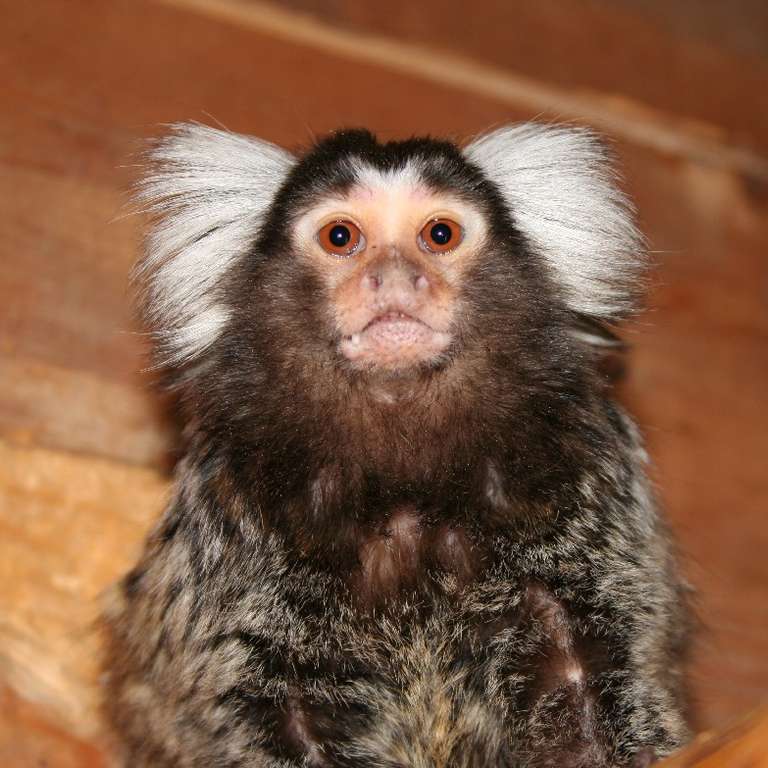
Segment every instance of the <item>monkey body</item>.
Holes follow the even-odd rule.
[[[177,471],[175,495],[138,564],[115,592],[109,610],[109,706],[132,766],[508,766],[512,768],[641,766],[677,747],[686,738],[680,665],[686,642],[683,589],[644,474],[645,455],[633,424],[610,399],[596,368],[593,344],[578,329],[580,318],[612,320],[624,312],[635,282],[637,240],[620,198],[600,169],[604,159],[590,135],[582,132],[524,126],[478,140],[462,153],[450,144],[423,139],[379,145],[367,132],[337,133],[297,161],[269,145],[201,128],[182,127],[154,153],[158,166],[144,192],[163,217],[149,245],[147,308],[187,419],[187,452]],[[559,261],[565,252],[580,259],[574,278]],[[499,150],[518,159],[512,171],[493,160]],[[509,195],[496,171],[514,177]],[[581,242],[592,216],[593,242]]]

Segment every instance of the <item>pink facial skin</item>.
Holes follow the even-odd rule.
[[[452,325],[460,286],[467,264],[476,257],[483,237],[481,218],[476,210],[462,202],[430,192],[406,179],[371,178],[368,184],[354,189],[342,199],[329,201],[305,215],[297,228],[306,244],[304,251],[320,271],[330,291],[333,318],[340,340],[338,345],[339,353],[355,367],[366,370],[401,371],[438,360],[452,342]],[[318,233],[330,222],[347,222],[359,237],[360,246],[347,256],[326,252],[318,239]],[[428,248],[422,233],[437,219],[449,221],[455,234],[448,248],[441,252]]]
[[[415,261],[405,259],[394,253],[365,265],[362,275],[351,284],[337,303],[337,317],[342,336],[339,349],[345,357],[357,365],[395,369],[405,367],[436,358],[447,348],[451,339],[449,330],[452,317],[452,302],[441,299],[438,280],[422,265]]]

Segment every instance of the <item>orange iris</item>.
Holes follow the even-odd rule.
[[[458,246],[462,239],[463,235],[460,225],[450,219],[444,218],[430,220],[422,229],[419,236],[421,245],[427,250],[434,253],[445,253],[452,250]]]
[[[351,256],[359,247],[362,235],[360,229],[352,222],[348,220],[337,220],[330,222],[321,228],[317,235],[318,242],[325,251],[332,255],[346,257]]]

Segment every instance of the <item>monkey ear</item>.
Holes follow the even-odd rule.
[[[633,223],[633,208],[617,185],[617,178],[607,151],[594,134],[584,128],[560,127],[530,123],[500,128],[476,139],[464,149],[465,156],[480,168],[499,190],[517,227],[545,260],[570,309],[577,313],[607,321],[618,319],[631,311],[642,288],[646,259],[644,241]]]
[[[170,134],[154,143],[148,153],[148,171],[139,183],[135,198],[141,209],[152,216],[153,222],[146,240],[144,257],[134,271],[134,278],[140,285],[145,319],[155,336],[159,364],[177,365],[195,358],[217,339],[231,312],[218,290],[223,277],[235,262],[252,247],[267,211],[295,160],[288,152],[265,141],[192,123],[172,125]]]

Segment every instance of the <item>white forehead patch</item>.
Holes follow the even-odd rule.
[[[347,161],[356,180],[355,184],[343,194],[332,194],[320,199],[295,222],[295,233],[298,241],[306,243],[314,238],[319,222],[333,216],[351,216],[360,225],[375,221],[377,238],[385,242],[394,242],[408,231],[404,225],[414,224],[418,219],[431,214],[455,214],[460,220],[465,233],[465,240],[479,239],[485,231],[484,220],[479,210],[468,202],[449,193],[431,189],[423,180],[424,162],[417,158],[396,169],[382,170],[368,164],[363,160],[354,158]],[[375,233],[365,232],[366,237]]]
[[[357,186],[363,190],[369,190],[373,193],[385,191],[390,191],[401,194],[407,194],[426,190],[423,180],[424,167],[423,162],[417,159],[413,159],[400,168],[388,170],[380,170],[369,165],[360,159],[353,158],[348,161],[355,177],[358,181]]]

